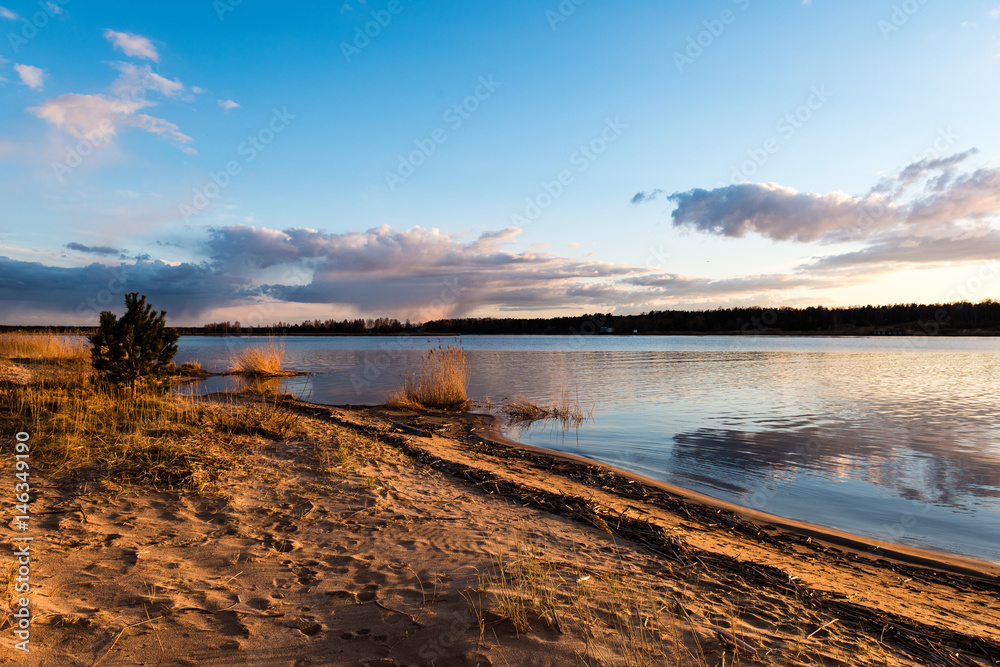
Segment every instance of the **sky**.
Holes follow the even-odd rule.
[[[496,2],[381,0],[275,4],[251,0],[207,0],[161,3],[0,0],[0,134],[0,325],[96,325],[100,310],[122,311],[127,292],[138,291],[176,326],[239,320],[243,325],[381,316],[422,321],[444,317],[526,317],[745,306],[828,306],[999,299],[1000,269],[1000,0],[717,0],[699,3],[583,0]]]

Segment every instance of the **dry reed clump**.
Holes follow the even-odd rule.
[[[543,420],[559,420],[564,427],[576,427],[591,417],[590,413],[585,414],[580,408],[578,400],[571,401],[568,391],[563,390],[559,402],[547,405],[540,405],[532,402],[523,396],[519,396],[512,399],[507,398],[502,401],[499,407],[499,411],[510,425],[524,425]]]
[[[284,340],[269,337],[257,343],[249,343],[243,348],[232,352],[229,359],[230,369],[232,373],[255,377],[282,376],[294,375],[295,374],[282,368],[285,354]]]
[[[467,398],[468,366],[465,350],[458,346],[440,346],[430,350],[422,359],[417,370],[407,372],[399,388],[386,396],[386,406],[392,408],[415,409],[466,410],[472,402]]]
[[[26,360],[59,364],[78,365],[86,364],[90,358],[90,347],[86,339],[79,336],[48,333],[13,332],[0,334],[0,357],[15,360]]]

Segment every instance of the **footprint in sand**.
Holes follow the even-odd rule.
[[[272,535],[265,534],[262,540],[267,547],[271,548],[280,553],[288,553],[301,548],[301,545],[293,540]]]

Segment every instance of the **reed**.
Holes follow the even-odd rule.
[[[458,346],[438,346],[425,355],[417,369],[406,373],[399,388],[386,396],[386,407],[405,409],[421,409],[466,410],[472,402],[467,398],[468,366],[465,350]]]
[[[558,401],[547,405],[537,404],[520,395],[512,399],[506,397],[500,404],[499,411],[510,425],[524,425],[543,420],[558,420],[565,427],[577,427],[583,422],[591,418],[591,413],[584,413],[580,407],[578,399],[572,401],[568,392],[564,388]]]
[[[13,332],[0,334],[0,357],[21,360],[42,361],[50,363],[85,364],[90,360],[90,347],[85,337],[55,334],[49,332],[39,333]]]
[[[283,368],[285,352],[284,340],[270,337],[255,343],[248,343],[245,347],[231,352],[229,360],[230,372],[253,377],[284,376],[293,374]]]

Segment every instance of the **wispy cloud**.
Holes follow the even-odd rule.
[[[18,74],[23,84],[28,86],[33,89],[41,90],[44,86],[45,71],[41,68],[24,64],[16,63],[13,67]]]
[[[10,20],[15,20],[18,18],[18,14],[7,8],[0,5],[0,17]]]
[[[167,97],[174,97],[180,95],[185,89],[179,79],[168,79],[153,71],[149,64],[139,66],[129,63],[119,61],[110,64],[120,72],[120,76],[112,83],[111,89],[114,95],[121,99],[143,99],[145,91],[155,91]]]
[[[106,141],[115,136],[120,126],[131,126],[166,138],[177,144],[184,152],[192,153],[193,149],[185,145],[192,141],[191,137],[180,132],[178,126],[168,121],[137,112],[144,107],[151,106],[152,102],[141,100],[129,101],[107,97],[99,94],[88,95],[68,93],[28,109],[31,113],[80,139],[101,140]]]
[[[236,108],[240,106],[239,104],[230,99],[224,100],[218,100],[217,102],[220,107],[227,111]]]
[[[116,31],[109,28],[104,31],[104,37],[110,41],[114,47],[129,56],[151,60],[155,62],[159,62],[159,55],[157,50],[149,39],[140,35],[129,33]]]

